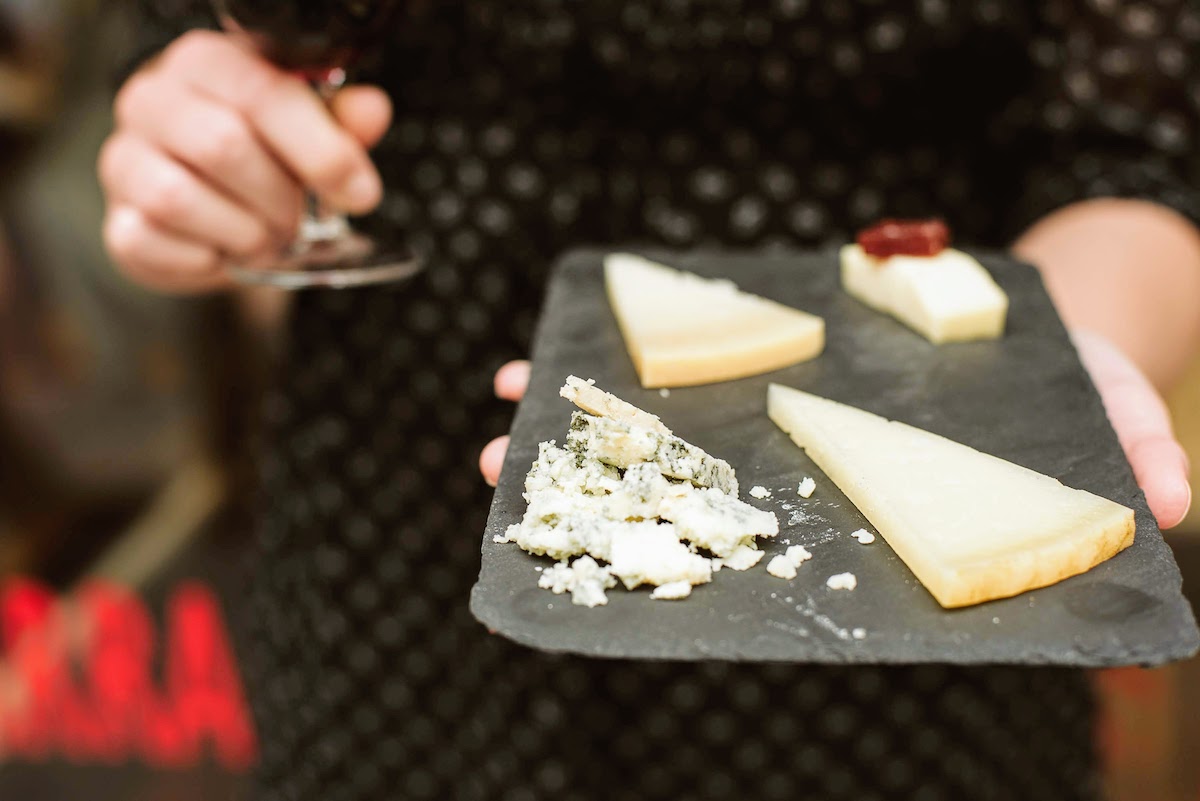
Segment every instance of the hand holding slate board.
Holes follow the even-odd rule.
[[[1100,666],[1161,663],[1191,655],[1200,645],[1195,619],[1180,591],[1181,576],[1134,479],[1101,404],[1034,269],[1000,256],[981,257],[1011,301],[1006,334],[1000,340],[935,346],[894,320],[867,309],[839,289],[835,253],[778,257],[645,254],[664,263],[705,276],[732,278],[741,288],[826,318],[825,353],[812,361],[753,378],[673,391],[666,397],[640,387],[604,293],[601,251],[575,251],[562,259],[554,272],[535,342],[531,384],[514,423],[511,443],[484,537],[482,570],[470,602],[476,618],[503,636],[535,648],[602,657],[844,663],[992,663]],[[1133,546],[1085,574],[1019,596],[957,610],[943,610],[883,542],[863,548],[848,533],[870,524],[765,414],[766,387],[772,380],[915,425],[1125,504],[1136,511],[1137,532]],[[723,571],[683,602],[652,601],[646,591],[612,591],[607,606],[587,609],[537,587],[537,567],[551,562],[491,540],[524,514],[523,480],[541,441],[564,437],[572,406],[557,395],[569,373],[595,379],[599,386],[660,417],[676,434],[732,464],[745,488],[759,483],[775,491],[772,498],[755,504],[778,513],[781,535],[765,547],[767,561],[790,543],[806,545],[813,555],[790,583],[770,576],[760,567],[742,573]],[[828,590],[825,578],[848,570],[859,578],[854,592]],[[818,491],[809,501],[797,497],[795,487],[805,475],[817,479]]]

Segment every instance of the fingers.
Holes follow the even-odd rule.
[[[176,293],[201,292],[228,286],[228,279],[220,264],[220,258],[215,249],[192,242],[163,230],[151,222],[138,210],[130,206],[118,205],[110,208],[104,221],[103,234],[106,246],[129,277],[149,288],[161,291]]]
[[[341,127],[314,92],[299,79],[282,72],[222,35],[208,32],[194,32],[179,39],[166,50],[156,65],[171,80],[180,82],[197,93],[237,110],[249,123],[271,152],[295,175],[332,205],[353,213],[364,213],[375,207],[382,195],[382,183],[362,144]]]
[[[493,487],[497,485],[510,440],[509,436],[505,435],[491,441],[481,452],[479,463],[480,470],[486,482]]]
[[[1189,471],[1185,452],[1173,438],[1158,438],[1138,441],[1130,446],[1129,458],[1139,485],[1143,490],[1160,528],[1164,530],[1172,528],[1182,522],[1189,512],[1192,498],[1191,488],[1187,479]]]
[[[302,211],[303,196],[301,187],[260,141],[247,121],[233,109],[167,80],[158,72],[136,75],[120,92],[116,105],[117,123],[124,129],[134,131],[168,156],[177,159],[263,219],[282,237],[292,232]]]
[[[495,394],[502,400],[519,401],[527,390],[530,374],[530,363],[524,359],[507,363],[498,370],[494,379]],[[509,436],[503,436],[491,441],[481,452],[479,466],[485,480],[489,485],[495,487],[499,478],[510,440]]]
[[[143,140],[128,134],[117,134],[106,143],[100,156],[100,176],[110,200],[135,207],[158,226],[202,245],[209,245],[229,254],[247,256],[268,250],[277,241],[262,219],[227,198],[180,164]]]
[[[1188,481],[1189,467],[1186,454],[1174,437],[1169,413],[1165,404],[1149,381],[1123,353],[1101,336],[1087,331],[1077,331],[1072,334],[1083,363],[1091,375],[1104,403],[1105,409],[1160,528],[1166,529],[1177,525],[1187,514],[1191,501],[1191,489]]]
[[[531,369],[529,361],[524,360],[508,362],[498,370],[494,379],[494,388],[496,396],[502,399],[516,402],[522,399],[528,387]]]
[[[387,94],[379,88],[371,86],[350,86],[339,91],[334,97],[330,105],[330,110],[338,123],[366,148],[371,148],[379,141],[390,126],[392,115],[392,104]]]

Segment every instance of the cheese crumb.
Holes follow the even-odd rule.
[[[799,567],[802,563],[812,558],[812,554],[802,545],[792,545],[787,548],[785,552],[785,556],[795,567]]]
[[[765,552],[751,547],[748,545],[741,545],[732,552],[729,556],[719,560],[722,565],[736,571],[744,571],[756,565],[764,556]]]
[[[659,390],[659,394],[661,398],[666,398],[670,396],[670,390],[664,387]]]
[[[687,598],[691,593],[692,585],[686,581],[678,581],[659,585],[651,594],[651,598],[655,600],[677,600]]]
[[[830,576],[826,581],[826,585],[829,589],[838,590],[854,590],[857,585],[857,580],[854,574],[847,572]]]
[[[867,631],[863,628],[854,628],[851,633],[852,637],[857,640],[865,639]]]
[[[805,477],[800,483],[797,489],[797,494],[806,499],[811,497],[815,490],[816,486],[815,481],[810,477]]]
[[[873,543],[875,540],[875,535],[863,529],[860,529],[852,532],[851,536],[857,540],[861,544],[865,545]]]
[[[570,591],[573,604],[591,607],[608,603],[605,590],[616,585],[616,579],[607,567],[600,566],[591,556],[582,556],[571,565],[564,560],[543,571],[538,582],[539,587],[550,590],[558,595]]]
[[[761,485],[757,485],[752,487],[748,494],[757,499],[765,499],[771,497],[771,492]]]
[[[766,569],[769,574],[778,578],[789,580],[795,578],[797,574],[796,565],[785,555],[777,555],[771,559]]]

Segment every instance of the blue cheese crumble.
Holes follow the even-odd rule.
[[[659,419],[595,387],[592,382],[570,377],[560,393],[585,411],[574,412],[564,448],[551,441],[542,443],[524,482],[527,505],[523,518],[494,539],[557,560],[539,575],[539,586],[556,593],[571,593],[573,603],[590,607],[607,604],[606,590],[620,583],[628,589],[651,584],[655,600],[678,600],[689,596],[693,586],[709,582],[720,567],[747,570],[764,557],[756,538],[777,536],[780,524],[773,513],[752,507],[737,499],[738,485],[732,466],[672,434]]]

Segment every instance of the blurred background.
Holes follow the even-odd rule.
[[[242,322],[245,298],[168,299],[123,282],[106,261],[99,234],[103,208],[94,168],[97,150],[110,127],[111,100],[120,76],[132,57],[131,24],[119,4],[85,0],[0,0],[0,799],[238,799],[255,752],[227,630],[235,617],[238,547],[249,523],[232,487],[244,487],[255,389],[264,376],[263,335]],[[1100,732],[1111,798],[1200,800],[1200,660],[1152,671],[1124,670],[1096,674],[1105,710]],[[1170,400],[1180,435],[1200,466],[1200,364]],[[1169,535],[1194,604],[1200,588],[1200,512],[1194,510],[1188,522]],[[202,636],[207,648],[191,684],[170,685],[158,675],[178,644]],[[191,691],[225,703],[223,715],[184,726],[169,713]],[[48,674],[38,656],[70,652],[71,675]],[[31,649],[20,635],[47,629],[56,634]],[[146,676],[124,659],[139,652],[153,668]],[[129,620],[137,620],[144,639],[128,643]],[[92,687],[91,701],[61,688]],[[46,681],[31,687],[31,674]]]

